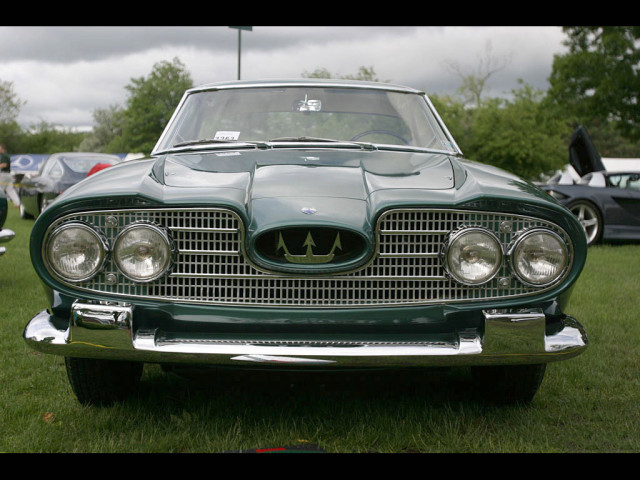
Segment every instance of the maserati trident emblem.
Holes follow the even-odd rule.
[[[282,248],[284,251],[284,256],[288,262],[298,264],[322,264],[330,262],[334,258],[336,249],[342,250],[342,246],[340,240],[340,234],[338,233],[331,249],[329,253],[324,255],[313,255],[313,247],[316,246],[314,241],[310,232],[309,232],[303,245],[306,249],[306,253],[303,255],[292,255],[289,251],[280,232],[276,252]]]
[[[302,213],[307,214],[314,214],[318,211],[315,208],[311,207],[303,207],[301,210]]]

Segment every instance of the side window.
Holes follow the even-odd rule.
[[[608,185],[619,188],[626,189],[636,190],[640,191],[640,174],[620,174],[616,175],[610,175],[607,180],[608,180]]]
[[[605,178],[607,179],[607,186],[614,187],[618,187],[618,188],[622,187],[621,183],[622,177],[621,175],[609,175]]]
[[[633,190],[640,191],[640,174],[633,174],[628,176],[628,178],[626,182],[626,188]]]
[[[63,170],[61,166],[57,160],[51,161],[53,162],[48,162],[43,171],[43,176],[49,176],[53,178],[59,178],[62,176]]]

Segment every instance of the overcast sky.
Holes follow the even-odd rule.
[[[518,87],[518,78],[538,88],[547,89],[554,54],[564,53],[564,36],[560,27],[289,27],[254,26],[251,32],[242,32],[241,79],[248,80],[267,78],[300,78],[303,73],[325,68],[337,75],[356,74],[360,66],[373,67],[380,80],[422,89],[428,93],[453,93],[461,82],[448,66],[453,62],[466,71],[476,69],[489,50],[494,60],[503,60],[507,66],[489,78],[487,94],[495,97]],[[227,27],[77,27],[0,27],[0,81],[11,82],[19,98],[27,102],[22,108],[18,121],[25,127],[44,121],[68,128],[91,128],[93,111],[113,105],[124,106],[131,78],[147,77],[156,62],[179,58],[191,75],[195,85],[237,79],[238,31]]]

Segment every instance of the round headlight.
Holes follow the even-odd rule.
[[[480,228],[467,228],[455,233],[450,237],[448,246],[445,253],[445,263],[447,270],[455,280],[466,285],[476,285],[484,283],[492,279],[499,270],[502,259],[502,249],[499,241],[493,233]]]
[[[564,241],[556,234],[548,230],[537,229],[526,233],[518,239],[510,250],[510,261],[514,272],[521,282],[534,286],[546,286],[558,279],[565,271],[569,261],[568,249]]]
[[[123,229],[114,242],[113,257],[118,267],[124,276],[136,282],[148,282],[156,279],[166,273],[170,266],[172,257],[171,241],[167,233],[156,225],[145,223],[134,223]]]
[[[74,222],[62,225],[52,232],[46,245],[45,254],[48,264],[55,274],[65,281],[76,282],[88,280],[101,270],[107,255],[108,247],[103,236],[87,224]]]

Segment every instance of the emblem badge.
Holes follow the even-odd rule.
[[[284,256],[289,263],[302,264],[322,264],[330,262],[334,258],[336,249],[342,250],[339,232],[337,235],[329,253],[325,255],[314,255],[312,248],[316,246],[312,237],[311,232],[309,232],[303,245],[306,249],[306,253],[303,255],[294,255],[289,252],[283,238],[282,233],[279,234],[278,243],[276,250],[276,252],[282,248],[284,251]]]
[[[313,214],[317,212],[317,211],[315,208],[311,207],[303,207],[301,210],[302,213],[307,214]]]

